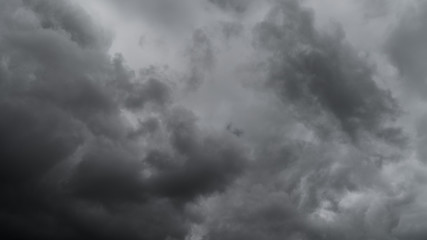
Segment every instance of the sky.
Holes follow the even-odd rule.
[[[427,12],[427,2],[419,0],[66,0],[0,0],[0,239],[116,240],[427,240]]]

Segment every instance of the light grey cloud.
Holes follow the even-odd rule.
[[[415,92],[420,96],[424,97],[426,76],[424,60],[426,58],[425,31],[425,23],[427,20],[427,6],[422,2],[417,0],[416,4],[408,9],[399,20],[396,27],[392,31],[391,35],[386,46],[386,50],[389,56],[391,61],[398,70],[402,76],[403,85],[408,88],[410,92]]]
[[[209,0],[209,2],[210,2],[218,7],[227,11],[233,11],[231,12],[241,13],[246,11],[253,1],[249,0],[248,1],[236,0]]]

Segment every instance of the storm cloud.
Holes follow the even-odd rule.
[[[1,130],[2,238],[7,239],[140,239],[184,238],[190,219],[185,211],[185,204],[199,196],[222,190],[241,172],[245,156],[237,146],[220,133],[209,136],[197,129],[190,111],[176,109],[170,103],[170,84],[164,79],[157,79],[143,75],[137,76],[127,67],[120,56],[110,57],[107,51],[112,38],[109,31],[98,26],[82,8],[70,2],[64,1],[7,1],[2,3],[1,47],[2,51]],[[142,131],[130,139],[131,133],[143,127],[143,120],[139,121],[134,115],[126,117],[124,112],[143,111],[148,108],[146,115],[157,113],[161,130],[149,130],[162,140],[162,146],[143,146],[142,141],[151,141],[148,133]],[[170,165],[166,168],[159,167],[158,163],[170,158]],[[133,227],[142,225],[147,225],[141,229]],[[153,157],[156,151],[161,154],[157,157]]]
[[[427,6],[415,0],[402,5],[393,0],[381,1],[327,0],[330,8],[320,7],[318,0],[272,0],[266,1],[212,0],[158,1],[150,0],[102,1],[64,0],[3,0],[0,7],[0,239],[110,239],[189,240],[290,239],[294,240],[425,239],[427,216],[424,212],[426,196],[425,136],[425,83],[423,29]],[[372,28],[387,35],[382,37],[367,34]],[[356,36],[366,34],[364,42]]]

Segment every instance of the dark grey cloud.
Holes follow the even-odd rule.
[[[359,131],[369,131],[386,140],[393,141],[394,136],[385,134],[388,130],[383,127],[383,122],[392,121],[398,112],[398,107],[390,92],[379,88],[373,79],[375,68],[371,66],[340,36],[339,32],[334,35],[320,33],[315,30],[313,23],[313,15],[311,11],[300,7],[297,1],[282,1],[270,12],[268,17],[255,28],[256,40],[255,44],[273,52],[268,64],[269,78],[267,84],[275,88],[283,98],[295,104],[305,105],[304,109],[310,108],[316,111],[322,111],[336,119],[340,127],[352,138],[356,138]]]
[[[138,108],[143,107],[146,102],[153,102],[162,105],[168,102],[169,98],[169,89],[167,85],[156,79],[150,78],[148,81],[142,84],[134,86],[126,100],[126,106],[129,108]]]
[[[201,194],[205,194],[213,192],[222,191],[243,171],[245,164],[245,159],[240,149],[231,141],[225,137],[210,136],[204,137],[194,124],[194,116],[188,111],[181,109],[177,109],[172,112],[168,119],[169,120],[168,127],[171,133],[171,143],[177,151],[177,155],[173,156],[163,156],[159,153],[153,152],[149,155],[149,162],[155,165],[159,162],[163,164],[154,167],[164,170],[150,180],[151,187],[154,187],[154,191],[162,195],[177,199],[179,201],[193,199]],[[183,163],[173,167],[172,157],[179,157],[183,158]]]
[[[31,181],[39,177],[60,160],[70,155],[77,146],[82,140],[81,132],[78,123],[69,117],[70,116],[58,109],[36,102],[33,103],[11,98],[1,102],[1,111],[3,115],[0,125],[3,133],[1,138],[2,152],[2,159],[8,159],[8,161],[2,161],[2,183],[9,184]]]
[[[414,226],[426,216],[419,213],[424,201],[425,166],[419,161],[426,154],[420,150],[417,157],[405,142],[410,141],[396,121],[401,111],[390,90],[378,86],[375,80],[380,71],[347,40],[344,27],[334,32],[325,32],[315,24],[315,11],[302,6],[303,1],[291,0],[264,1],[218,0],[195,1],[143,0],[92,2],[119,12],[116,17],[143,21],[154,32],[162,32],[164,46],[175,48],[180,55],[177,72],[157,65],[132,70],[126,63],[126,54],[110,56],[114,36],[80,7],[67,0],[4,0],[0,5],[0,239],[144,239],[157,240],[282,239],[301,240],[422,239],[424,232]],[[390,58],[404,77],[412,81],[423,74],[418,64],[406,61],[421,45],[422,34],[408,28],[404,35],[401,29],[424,18],[421,10],[415,18],[404,18],[391,37],[387,50]],[[402,48],[403,36],[414,40],[414,48]],[[418,128],[419,138],[425,134],[421,118]],[[383,1],[372,2],[380,8]]]
[[[72,191],[77,195],[87,199],[91,199],[95,201],[108,203],[112,201],[135,201],[142,200],[145,193],[143,186],[142,178],[139,176],[139,172],[142,168],[142,163],[131,158],[124,148],[122,151],[119,146],[114,146],[114,143],[102,143],[102,142],[90,148],[81,161],[75,171],[75,175],[71,179]]]
[[[95,25],[94,23],[88,24],[87,23],[92,21],[89,15],[71,3],[54,1],[43,1],[24,1],[37,15],[39,19],[41,27],[47,29],[63,30],[69,35],[71,39],[83,47],[107,48],[110,43],[110,39],[103,36],[108,33],[100,27]]]
[[[112,59],[107,53],[111,40],[111,34],[95,23],[92,18],[79,7],[68,1],[35,0],[31,1],[5,1],[0,4],[0,48],[2,53],[0,76],[0,157],[1,175],[0,191],[2,195],[0,205],[1,239],[185,239],[192,218],[186,211],[186,206],[200,196],[205,196],[225,189],[243,169],[245,159],[244,154],[226,133],[211,135],[199,129],[190,110],[176,110],[172,103],[171,86],[166,79],[152,77],[148,72],[135,73],[128,68],[119,54]],[[155,142],[156,137],[160,139],[159,152],[159,157],[154,157],[156,149],[152,147],[142,148],[142,141]],[[125,111],[135,114],[136,130],[124,115]],[[138,114],[156,116],[141,120],[136,119]],[[170,146],[169,151],[160,146]],[[166,158],[170,162],[163,167]]]

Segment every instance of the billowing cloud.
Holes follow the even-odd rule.
[[[226,133],[210,133],[199,130],[189,110],[177,110],[171,104],[172,96],[170,82],[145,72],[136,74],[128,68],[120,56],[110,57],[107,51],[111,42],[111,34],[102,28],[80,7],[68,1],[7,1],[2,3],[1,39],[0,44],[2,50],[1,87],[1,169],[2,214],[2,239],[163,239],[167,238],[178,239],[184,238],[192,218],[186,213],[185,205],[200,196],[223,190],[242,170],[245,160],[244,154]],[[159,167],[164,158],[170,159],[170,165],[166,168]],[[154,125],[142,119],[153,114]],[[160,153],[158,159],[154,157],[156,151]],[[155,144],[156,138],[161,144]],[[143,142],[154,142],[147,145]]]
[[[395,11],[407,12],[411,5],[398,5],[394,0],[382,1],[328,0],[332,7],[352,12],[351,16],[335,15],[311,1],[285,0],[257,1],[229,0],[187,0],[180,2],[169,0],[86,1],[74,0],[5,0],[0,3],[0,180],[0,239],[123,239],[184,240],[293,239],[297,240],[424,239],[426,184],[425,152],[423,148],[425,128],[424,92],[423,39],[424,5],[414,0],[415,14],[398,15]],[[390,35],[382,38],[367,35],[365,44],[355,37],[364,23]],[[328,14],[335,17],[334,23],[319,22]]]
[[[332,36],[319,33],[314,29],[312,13],[307,9],[301,8],[296,1],[286,1],[279,4],[272,10],[267,18],[256,27],[257,44],[267,49],[273,53],[269,65],[270,70],[268,84],[277,89],[286,100],[305,105],[302,109],[313,108],[315,112],[318,107],[327,110],[326,114],[337,120],[341,128],[353,138],[359,130],[369,131],[380,136],[385,136],[384,132],[390,130],[382,128],[385,120],[392,119],[397,109],[396,104],[388,91],[379,88],[373,80],[373,68],[348,45],[338,32]]]

